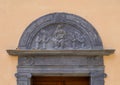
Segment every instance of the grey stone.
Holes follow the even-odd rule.
[[[90,85],[104,85],[104,70],[103,55],[107,55],[112,53],[115,51],[113,50],[109,50],[107,51],[103,50],[103,47],[102,42],[96,30],[95,29],[89,22],[82,18],[76,15],[65,13],[52,13],[39,18],[30,24],[23,33],[21,38],[19,42],[18,50],[13,50],[15,51],[8,50],[8,53],[12,55],[18,55],[18,64],[16,78],[17,76],[17,85],[31,85],[30,81],[32,76],[88,76],[91,78]],[[52,53],[49,52],[51,51]]]
[[[55,49],[101,49],[103,48],[101,40],[97,32],[91,24],[84,19],[78,16],[72,14],[62,13],[52,13],[54,14],[49,14],[45,16],[41,17],[28,26],[24,32],[20,40],[18,48],[21,49]]]
[[[81,56],[79,57],[83,56],[87,56],[91,57],[95,56],[93,57],[98,56],[107,56],[113,54],[115,50],[113,49],[85,49],[73,50],[67,49],[69,50],[45,50],[35,49],[37,50],[26,49],[22,50],[24,49],[14,49],[16,50],[9,49],[11,50],[7,50],[8,54],[14,56],[29,56],[27,57],[32,56],[54,56],[58,55],[61,56]]]

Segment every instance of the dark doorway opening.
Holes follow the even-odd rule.
[[[54,77],[56,76],[52,77],[54,76],[49,76],[45,77],[44,75],[44,77],[38,76],[33,76],[31,80],[31,85],[90,85],[90,78],[88,77],[58,77],[60,76]]]

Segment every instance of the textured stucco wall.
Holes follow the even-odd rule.
[[[13,49],[17,47],[20,37],[25,28],[34,20],[39,17],[49,13],[56,12],[66,12],[75,14],[80,16],[84,18],[93,24],[93,25],[99,33],[102,39],[104,46],[104,48],[115,48],[116,50],[115,54],[110,56],[106,56],[104,57],[105,67],[106,67],[105,70],[108,75],[108,76],[105,80],[105,85],[120,85],[120,73],[119,75],[120,69],[120,43],[120,16],[120,0],[0,0],[0,85],[16,85],[16,79],[14,75],[16,72],[17,61],[17,57],[13,57],[8,55],[5,50],[8,49]]]

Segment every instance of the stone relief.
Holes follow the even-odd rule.
[[[85,46],[85,42],[84,44],[85,40],[83,35],[79,35],[81,34],[77,32],[75,32],[73,36],[72,34],[73,39],[72,40],[72,47],[75,48],[79,48],[76,46],[76,42],[79,42],[81,46],[81,48],[84,48]]]
[[[48,15],[38,19],[29,26],[28,27],[23,34],[19,43],[19,44],[18,48],[23,49],[32,50],[30,49],[51,50],[70,50],[89,49],[93,49],[97,47],[100,49],[103,47],[102,44],[101,40],[99,36],[96,31],[95,31],[93,26],[85,20],[80,17],[77,16],[72,14],[62,13],[55,13]],[[31,85],[29,80],[34,73],[46,73],[46,75],[48,75],[47,73],[58,73],[56,74],[63,73],[68,73],[70,76],[72,74],[76,75],[76,72],[79,73],[85,72],[90,73],[92,69],[92,71],[94,71],[98,70],[101,72],[94,72],[90,74],[91,80],[90,85],[104,85],[103,82],[103,71],[105,69],[100,67],[103,66],[103,62],[102,57],[95,57],[95,58],[91,56],[78,56],[80,57],[74,56],[71,57],[67,56],[63,57],[58,55],[54,56],[34,56],[28,55],[30,56],[19,56],[18,66],[17,70],[18,72],[16,76],[17,78],[17,85]],[[70,74],[69,73],[70,71],[72,73]],[[60,70],[55,70],[58,69]]]
[[[19,58],[19,65],[22,65],[20,66],[25,65],[33,65],[34,63],[34,57],[24,57],[26,56]]]
[[[35,47],[36,49],[40,49],[39,45],[42,44],[42,47],[41,48],[45,49],[46,48],[46,44],[49,40],[46,35],[45,30],[41,30],[41,31],[43,35],[40,39],[40,36],[37,36],[35,40]]]
[[[58,24],[56,25],[50,26],[40,30],[40,31],[36,36],[32,44],[32,48],[35,49],[89,49],[90,47],[89,41],[87,41],[87,37],[89,37],[84,34],[86,33],[83,33],[76,29],[76,28],[69,25],[63,24]]]
[[[65,41],[65,37],[66,33],[62,28],[62,25],[58,25],[53,35],[53,38],[52,39],[54,43],[54,47],[52,48],[64,48]]]
[[[93,56],[94,57],[90,56],[79,56],[81,57],[77,56],[72,57],[66,56],[65,57],[63,56],[56,57],[52,56],[54,57],[50,56],[52,57],[46,56],[39,56],[41,57],[34,56],[31,56],[27,57],[23,57],[19,58],[19,66],[34,66],[38,65],[36,66],[41,65],[70,65],[68,64],[73,65],[101,65],[104,63],[102,61],[99,57],[95,56],[97,57]]]

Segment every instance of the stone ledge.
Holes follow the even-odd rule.
[[[49,56],[47,55],[52,56],[58,56],[56,55],[61,56],[107,56],[114,53],[115,49],[102,49],[98,50],[100,49],[88,50],[26,50],[28,49],[24,50],[17,50],[19,49],[15,50],[17,49],[13,50],[9,49],[11,50],[7,50],[7,52],[9,55],[16,56],[28,56],[26,55],[30,56],[29,55],[34,56],[38,55],[36,56]]]

